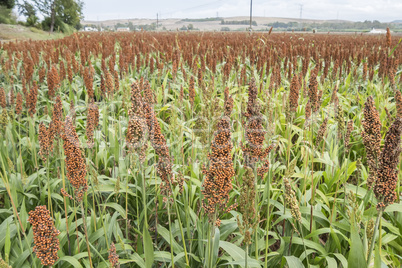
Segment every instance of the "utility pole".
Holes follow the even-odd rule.
[[[252,0],[250,0],[250,32],[252,29]]]
[[[158,16],[158,12],[157,15],[157,20],[156,25],[156,29],[158,29],[158,25],[159,21]]]

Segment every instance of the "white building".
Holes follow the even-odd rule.
[[[129,27],[118,27],[116,31],[119,32],[129,32],[130,31]]]
[[[83,31],[92,32],[97,32],[98,30],[98,29],[93,27],[87,26],[85,26],[83,30]]]
[[[386,32],[386,30],[382,29],[374,29],[374,28],[368,33],[373,34],[385,34]]]

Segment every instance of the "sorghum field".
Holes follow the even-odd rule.
[[[402,115],[402,50],[397,36],[384,36],[274,33],[137,33],[77,33],[61,40],[2,43],[0,53],[1,70],[0,77],[0,267],[296,267],[402,267],[402,209],[400,184]]]

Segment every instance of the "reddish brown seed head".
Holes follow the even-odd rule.
[[[58,258],[57,253],[60,250],[59,241],[57,237],[60,233],[55,227],[49,211],[46,208],[46,206],[37,206],[34,210],[29,212],[29,216],[28,220],[32,226],[33,233],[35,246],[34,246],[33,250],[41,261],[42,265],[52,266],[56,262]]]
[[[15,108],[16,114],[21,114],[22,110],[22,106],[23,100],[22,95],[19,91],[17,94],[16,106]]]
[[[67,177],[75,190],[75,197],[78,202],[82,201],[84,193],[87,191],[88,187],[86,177],[86,167],[85,160],[82,155],[80,148],[80,143],[76,132],[75,127],[72,122],[72,118],[70,116],[66,116],[64,131],[62,134],[63,144],[64,151],[66,156],[66,160],[65,158],[67,173]]]
[[[0,105],[4,110],[6,107],[6,94],[4,88],[0,88]]]
[[[374,100],[372,96],[367,98],[363,112],[364,116],[364,120],[362,121],[363,129],[362,133],[363,143],[365,147],[366,151],[366,156],[370,171],[367,183],[370,189],[372,185],[376,176],[377,163],[377,159],[380,153],[381,135],[381,123],[380,119],[379,114],[375,106]]]
[[[398,181],[398,175],[399,171],[398,167],[400,156],[402,150],[400,145],[401,141],[402,127],[402,118],[397,117],[389,129],[385,137],[384,146],[379,159],[379,165],[377,173],[377,178],[375,182],[374,191],[376,198],[380,201],[377,208],[382,208],[387,206],[393,204],[397,197],[396,190],[397,185]]]

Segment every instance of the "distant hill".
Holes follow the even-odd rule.
[[[118,27],[125,27],[130,29],[130,31],[145,30],[158,31],[162,30],[173,31],[180,30],[209,31],[246,31],[249,27],[249,16],[238,16],[236,17],[193,18],[169,18],[156,20],[156,18],[152,19],[136,18],[99,21],[81,21],[81,25],[92,27],[93,29],[110,30],[114,31]],[[393,32],[402,32],[402,20],[396,20],[392,22],[382,23],[378,21],[368,21],[360,22],[330,19],[326,20],[306,19],[274,17],[264,17],[254,16],[252,19],[252,29],[255,31],[268,31],[272,26],[275,31],[301,31],[310,32],[314,31],[321,32],[368,32],[372,29],[385,29],[389,26]]]
[[[249,20],[249,17],[245,16],[240,16],[236,17],[228,17],[197,19],[182,19],[178,18],[158,19],[159,29],[174,30],[186,27],[191,23],[194,29],[205,30],[220,30],[224,26],[232,30],[234,30],[247,27],[247,25],[222,25],[220,20],[229,21],[238,21]],[[307,19],[291,18],[269,17],[261,17],[255,16],[252,20],[256,22],[257,26],[253,26],[253,30],[259,30],[266,29],[273,23],[277,22],[284,23],[288,23],[292,22],[297,23],[314,23],[321,24],[326,22],[335,23],[349,22],[344,20],[321,20]],[[82,21],[81,24],[85,26],[86,25],[100,26],[104,28],[113,27],[118,24],[122,24],[126,25],[130,23],[134,25],[147,25],[156,24],[157,20],[155,19],[132,18],[130,19],[122,19],[99,21]]]

